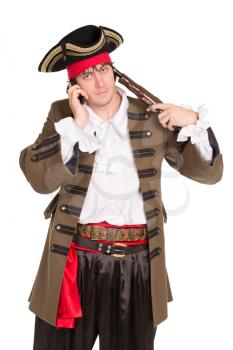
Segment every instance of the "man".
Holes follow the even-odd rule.
[[[53,102],[42,131],[34,143],[20,152],[20,165],[27,179],[36,192],[49,193],[59,190],[45,211],[45,217],[51,219],[42,257],[29,299],[29,307],[36,315],[35,323],[34,350],[92,349],[98,334],[101,350],[132,349],[152,350],[158,324],[167,319],[167,304],[172,298],[165,262],[165,252],[163,224],[166,219],[166,212],[163,206],[161,191],[161,168],[163,159],[183,175],[201,183],[214,184],[221,180],[223,169],[223,161],[215,135],[205,119],[205,110],[201,107],[198,112],[171,104],[159,103],[148,107],[138,99],[127,96],[124,90],[116,86],[112,62],[109,54],[123,42],[122,35],[109,28],[90,25],[77,29],[66,36],[46,54],[39,66],[39,72],[54,72],[66,69],[71,83],[68,89],[68,99]],[[179,126],[179,134],[173,127]],[[163,110],[159,115],[157,109]]]

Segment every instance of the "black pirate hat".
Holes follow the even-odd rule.
[[[60,71],[64,69],[69,65],[75,62],[81,61],[88,58],[92,57],[103,52],[111,52],[120,46],[123,42],[123,37],[117,32],[109,28],[101,26],[98,27],[93,25],[86,25],[75,30],[70,33],[64,37],[54,46],[48,51],[40,63],[38,69],[41,72],[55,72]]]

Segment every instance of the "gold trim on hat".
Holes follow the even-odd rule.
[[[72,56],[85,56],[87,53],[91,54],[99,50],[104,46],[105,42],[105,40],[103,40],[100,46],[99,43],[97,47],[97,45],[95,45],[90,48],[80,48],[83,52],[78,51],[77,52],[76,47],[78,47],[72,44],[67,43],[66,46],[67,49],[66,54]]]
[[[50,53],[45,59],[42,65],[41,64],[41,68],[40,71],[43,72],[47,72],[47,70],[46,69],[49,64],[50,60],[51,62],[55,56],[62,52],[62,49],[60,45],[59,46],[52,50]]]
[[[61,54],[56,55],[53,59],[49,64],[47,67],[47,72],[51,72],[53,67],[59,60],[63,58],[64,54],[63,56],[63,53],[59,53]]]
[[[99,49],[101,46],[102,44],[102,47],[105,41],[104,33],[102,31],[100,41],[96,44],[90,47],[86,48],[81,47],[74,44],[67,43],[66,45],[66,49],[69,49],[75,51],[75,52],[84,53],[86,54],[87,52],[94,51],[97,49]]]
[[[109,30],[102,29],[101,37],[98,43],[90,47],[86,48],[81,47],[77,45],[69,43],[65,43],[66,53],[66,55],[73,56],[85,56],[87,53],[91,55],[92,54],[99,50],[104,46],[105,42],[109,39],[114,41],[117,47],[123,42],[120,36],[115,33],[114,33]],[[59,45],[51,51],[45,59],[41,66],[40,72],[51,72],[54,66],[58,61],[64,57],[64,56],[61,45]]]
[[[106,36],[111,37],[109,38],[115,39],[118,44],[118,46],[123,43],[122,38],[117,34],[111,31],[104,29],[103,30]]]

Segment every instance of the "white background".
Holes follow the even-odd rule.
[[[34,322],[34,314],[28,310],[28,298],[41,257],[49,222],[44,220],[43,211],[54,194],[42,195],[33,191],[20,169],[18,159],[21,150],[35,141],[43,125],[51,104],[54,100],[66,98],[66,71],[55,73],[38,73],[37,67],[47,51],[68,33],[77,28],[88,24],[103,25],[114,29],[122,34],[125,42],[111,56],[117,68],[157,96],[164,102],[190,105],[195,109],[205,102],[209,110],[208,118],[218,140],[224,163],[224,174],[221,182],[214,185],[204,185],[185,178],[164,163],[162,184],[164,203],[168,213],[168,222],[165,226],[167,268],[170,279],[174,301],[168,304],[168,319],[158,326],[154,347],[158,350],[167,349],[191,350],[202,349],[220,349],[229,350],[233,348],[232,331],[233,294],[232,273],[232,184],[231,180],[232,138],[232,34],[233,30],[231,2],[226,0],[216,1],[167,1],[101,1],[96,2],[76,1],[22,1],[8,1],[1,10],[1,146],[1,315],[1,349],[32,349]],[[189,199],[188,205],[176,215],[173,211],[183,204],[188,193]],[[94,349],[99,349],[97,340]]]

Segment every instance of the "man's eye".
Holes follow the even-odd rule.
[[[84,73],[84,77],[83,75],[84,79],[88,78],[89,75],[91,78],[92,74],[90,73],[86,73],[85,75]]]
[[[101,70],[103,71],[107,71],[108,70],[108,66],[104,66],[104,68],[103,66]]]

